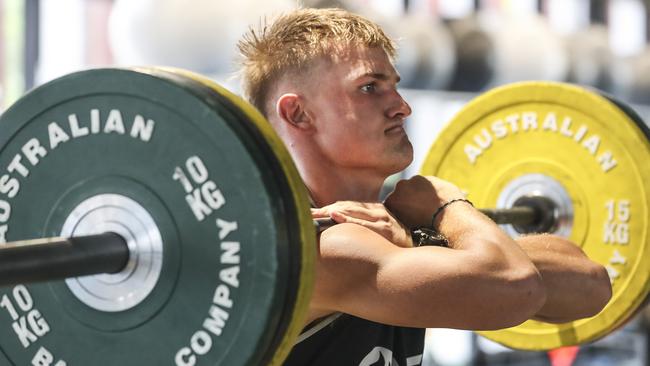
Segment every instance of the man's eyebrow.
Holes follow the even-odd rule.
[[[384,81],[385,80],[389,80],[392,78],[388,75],[383,73],[373,72],[368,72],[360,75],[359,75],[357,79],[365,77],[371,77],[380,80]],[[400,75],[396,73],[395,82],[399,83],[401,79]]]

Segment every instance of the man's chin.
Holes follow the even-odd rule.
[[[390,167],[387,170],[386,174],[389,175],[395,174],[401,172],[405,169],[412,163],[413,159],[413,150],[412,148],[407,151],[403,151],[397,156],[392,159],[393,164],[387,165]]]
[[[407,137],[405,146],[403,152],[404,153],[403,160],[404,158],[403,164],[404,164],[400,171],[404,170],[407,167],[413,162],[414,156],[414,150],[412,145],[409,139]]]

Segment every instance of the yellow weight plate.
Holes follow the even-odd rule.
[[[532,350],[541,350],[588,342],[608,334],[631,316],[648,295],[650,271],[649,238],[648,226],[650,199],[650,146],[648,129],[609,100],[597,94],[572,85],[546,82],[525,82],[495,89],[471,101],[445,128],[430,150],[421,170],[421,174],[437,176],[455,183],[465,191],[477,207],[509,207],[520,195],[541,193],[552,198],[565,213],[555,233],[568,237],[583,248],[589,257],[607,267],[613,287],[612,299],[602,312],[594,317],[558,325],[529,321],[519,326],[499,331],[480,333],[488,338],[513,348]],[[518,234],[508,225],[503,228],[513,235]]]

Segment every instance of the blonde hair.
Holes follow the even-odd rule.
[[[270,25],[264,21],[257,30],[251,28],[238,43],[242,59],[242,84],[245,97],[266,116],[265,105],[269,90],[273,83],[285,74],[292,72],[296,74],[306,69],[313,60],[334,51],[338,45],[362,45],[370,48],[381,47],[392,60],[395,56],[395,46],[393,42],[378,25],[365,18],[341,9],[309,9],[299,9],[279,17]]]

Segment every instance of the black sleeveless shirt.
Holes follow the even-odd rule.
[[[337,313],[321,321],[304,331],[283,366],[415,366],[421,364],[424,345],[425,329],[389,326],[354,317],[350,315]]]

